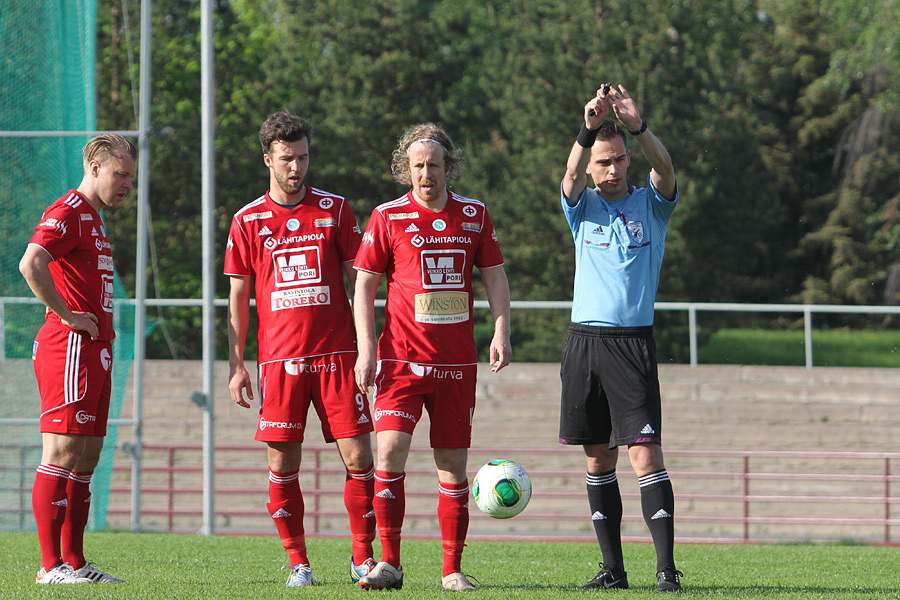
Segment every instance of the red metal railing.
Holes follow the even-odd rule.
[[[851,452],[744,451],[666,450],[666,457],[676,496],[676,530],[680,541],[719,543],[845,539],[869,543],[900,544],[900,494],[895,483],[900,481],[900,453]],[[489,519],[473,508],[470,537],[561,540],[590,540],[581,457],[574,449],[479,448],[470,450],[470,473],[487,460],[500,457],[515,459],[528,468],[535,490],[526,512],[507,522]],[[145,529],[175,532],[198,530],[201,520],[201,445],[152,445],[144,447],[141,521]],[[216,531],[220,533],[273,533],[266,509],[267,477],[265,445],[222,446],[216,447]],[[306,525],[310,535],[346,535],[346,516],[342,502],[344,470],[335,447],[304,447],[301,483],[307,508]],[[431,538],[438,536],[435,511],[436,479],[429,449],[413,448],[408,465],[405,536]],[[1,446],[7,459],[0,463],[0,511],[7,523],[31,521],[30,493],[34,475],[33,454],[18,446]],[[623,454],[618,470],[625,511],[623,522],[624,540],[647,541],[635,479]],[[126,528],[130,521],[129,463],[115,465],[108,506],[108,526]]]
[[[892,483],[900,481],[900,453],[760,451],[694,451],[669,449],[665,454],[676,490],[676,528],[682,541],[718,543],[806,539],[850,539],[872,543],[899,544],[900,538],[892,534],[892,528],[900,524],[900,496],[892,492]],[[528,510],[511,521],[496,522],[473,510],[473,537],[522,537],[559,540],[590,539],[592,534],[585,531],[586,503],[582,462],[570,449],[495,449],[471,449],[469,463],[473,474],[479,465],[495,457],[513,458],[528,468],[535,490]],[[197,530],[202,512],[200,502],[200,446],[145,446],[142,518],[162,517],[150,527],[173,531]],[[221,446],[216,448],[216,531],[220,533],[272,533],[266,510],[267,476],[264,446]],[[309,535],[338,535],[334,522],[347,521],[342,502],[344,469],[333,447],[305,447],[300,480],[306,502],[306,522]],[[433,503],[436,499],[436,479],[429,449],[412,449],[407,471],[407,522],[423,522],[408,535],[415,537],[438,537]],[[625,510],[623,529],[636,522],[634,535],[625,534],[627,540],[647,540],[633,476],[624,456],[618,471]],[[123,484],[128,465],[116,466],[110,500],[109,519],[129,513],[126,500],[131,489]]]

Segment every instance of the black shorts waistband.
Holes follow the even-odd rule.
[[[595,326],[576,323],[570,323],[568,330],[571,333],[586,336],[606,338],[623,338],[652,337],[653,333],[653,326],[629,327],[615,327]]]

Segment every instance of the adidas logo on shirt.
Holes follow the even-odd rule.
[[[292,517],[291,516],[293,515],[287,511],[283,508],[280,508],[280,509],[273,514],[272,515],[272,519]]]
[[[594,234],[599,234],[603,232],[603,230],[602,226],[598,225],[592,232]]]
[[[673,516],[664,509],[661,509],[655,513],[651,518],[651,520],[655,520],[665,518],[670,518]]]
[[[386,499],[396,499],[396,498],[392,492],[388,489],[385,489],[380,492],[376,494],[375,495],[375,496]]]
[[[365,414],[361,414],[359,418],[357,424],[363,424],[371,422],[368,419]]]
[[[649,423],[639,432],[642,434],[646,434],[644,435],[650,434],[654,434],[656,433]]]
[[[416,232],[420,231],[418,227],[413,223],[408,226],[405,231],[406,233]]]
[[[598,511],[596,511],[592,514],[591,518],[593,521],[606,520],[607,518],[605,515]]]
[[[258,234],[259,237],[270,235],[272,235],[272,233],[270,229],[266,226],[263,227],[263,228]]]

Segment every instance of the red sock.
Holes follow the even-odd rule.
[[[66,492],[70,471],[63,468],[47,464],[41,464],[37,470],[32,495],[32,503],[41,552],[41,564],[43,568],[48,570],[62,562],[60,546],[61,542],[61,531],[66,514],[66,507],[68,503]]]
[[[372,542],[375,536],[375,514],[373,508],[374,482],[374,465],[362,471],[347,470],[344,492],[344,502],[348,512],[352,541],[352,552],[354,564],[359,565],[367,559],[373,556]]]
[[[469,516],[468,505],[469,491],[468,480],[458,484],[439,482],[439,493],[438,516],[443,544],[443,576],[461,571],[461,559],[469,523]]]
[[[292,473],[277,473],[270,470],[269,479],[269,502],[267,508],[274,521],[283,545],[288,554],[291,567],[301,564],[309,564],[306,549],[303,521],[305,508],[298,480],[299,470]]]
[[[405,487],[404,483],[405,473],[398,473],[375,470],[373,506],[382,547],[382,561],[387,562],[395,567],[400,567],[400,550],[401,532],[405,510]]]
[[[69,476],[67,487],[67,510],[61,533],[62,557],[73,569],[78,569],[85,565],[86,561],[84,556],[83,543],[85,529],[89,519],[91,493],[90,492],[90,483],[93,472],[73,472]]]

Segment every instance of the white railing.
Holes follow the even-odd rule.
[[[690,366],[698,366],[697,323],[697,313],[702,311],[715,312],[801,313],[804,319],[805,365],[810,369],[814,366],[812,336],[813,327],[812,314],[837,314],[900,315],[900,306],[857,306],[801,304],[722,303],[688,302],[655,302],[655,310],[684,311],[688,312],[690,360]],[[6,359],[5,342],[5,308],[7,304],[41,304],[35,298],[21,297],[0,297],[0,360]],[[572,305],[571,301],[511,301],[512,310],[533,310],[538,309],[571,310]],[[146,299],[146,307],[202,307],[204,301],[200,299]],[[489,309],[487,300],[475,300],[474,307],[480,309]],[[114,304],[134,305],[136,301],[129,299],[115,299]],[[221,308],[227,307],[227,299],[215,299],[215,306]],[[384,300],[376,300],[376,306],[384,307]]]

